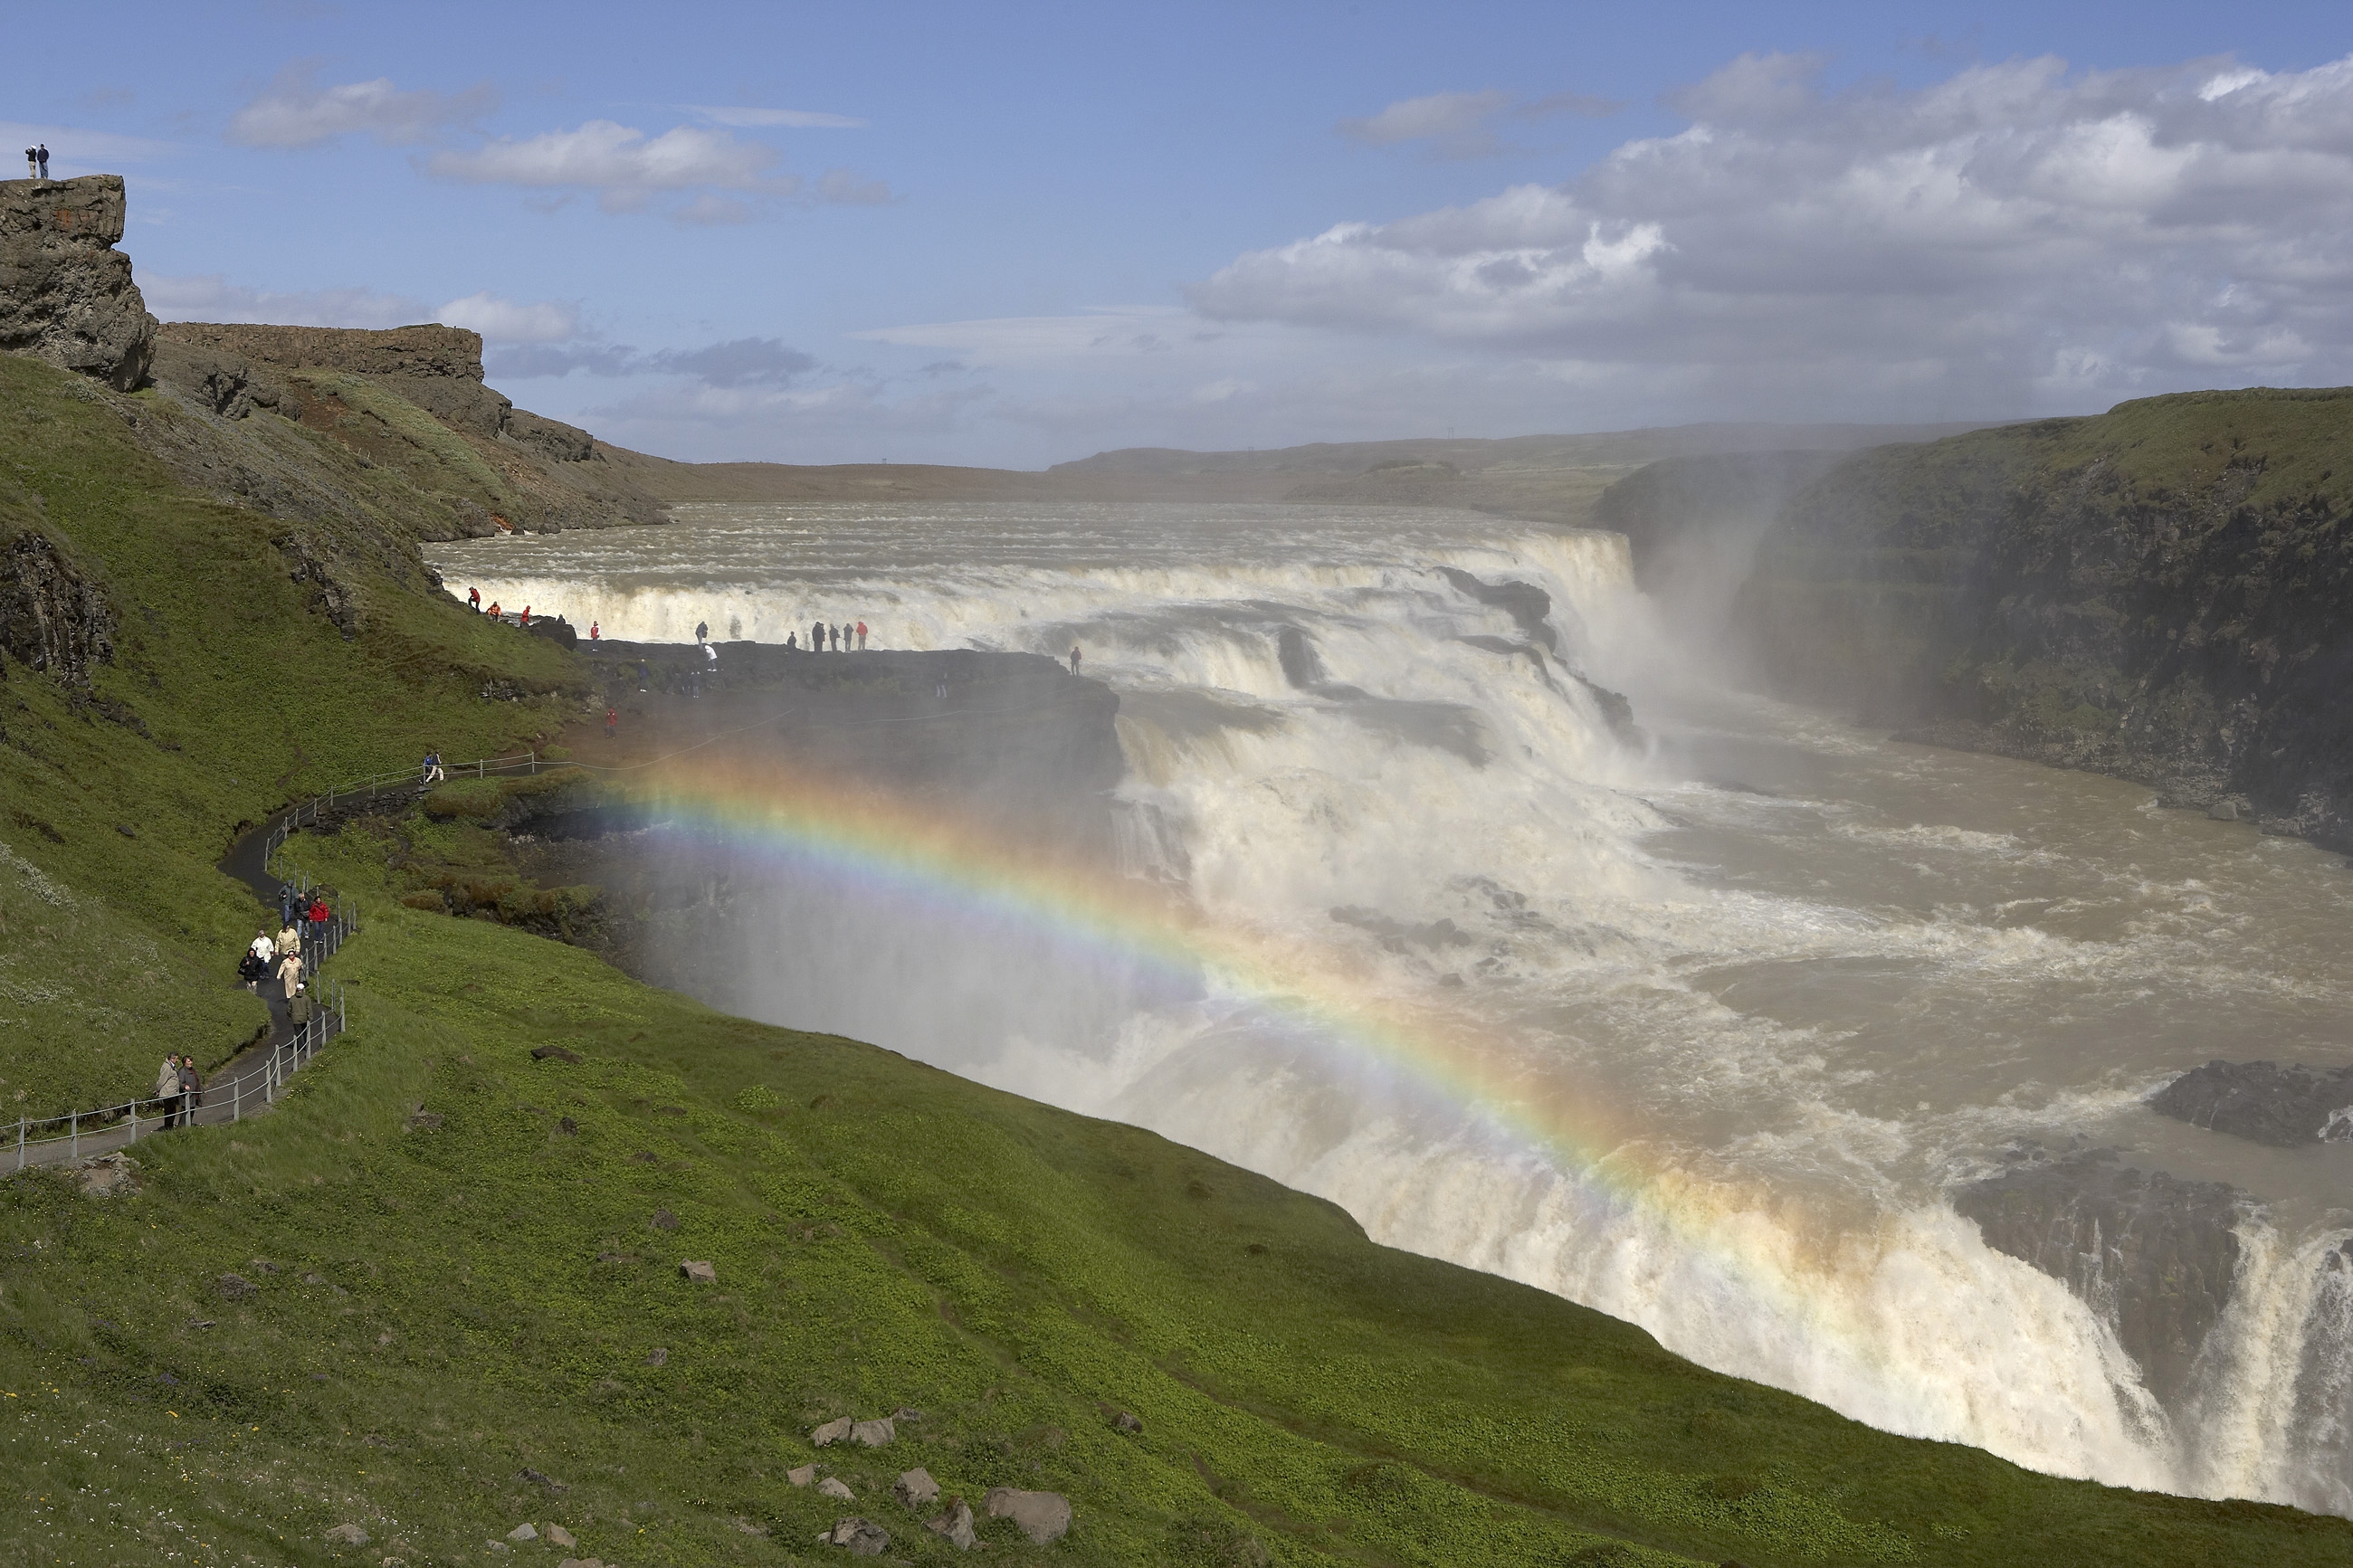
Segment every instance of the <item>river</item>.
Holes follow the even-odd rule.
[[[2036,1468],[2138,1487],[2353,1510],[2353,1142],[2277,1150],[2158,1117],[2144,1101],[2171,1078],[2214,1057],[2353,1065],[2353,879],[2340,856],[2157,805],[2141,785],[1914,745],[1746,692],[1711,626],[1681,625],[1635,590],[1623,539],[1440,510],[1260,505],[684,505],[671,525],[433,546],[449,585],[636,640],[783,639],[818,619],[866,621],[878,647],[1083,652],[1084,670],[1121,695],[1120,872],[1169,888],[1216,929],[1349,977],[1365,1008],[1421,1021],[1376,1041],[1209,972],[1195,992],[1150,985],[1115,951],[975,921],[881,884],[833,895],[824,941],[774,931],[746,960],[775,976],[758,1016],[865,1038],[1046,1101],[1141,1124],[1345,1205],[1376,1239],[1517,1279],[1637,1323],[1690,1359],[1799,1393],[1882,1428],[1970,1443]],[[2140,1167],[2244,1190],[2228,1300],[2180,1386],[2155,1386],[2128,1347],[2127,1305],[1989,1248],[1953,1195],[2020,1161],[2091,1147]]]

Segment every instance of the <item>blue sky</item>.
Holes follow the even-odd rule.
[[[4,133],[48,141],[57,174],[119,170],[132,182],[131,254],[159,315],[369,325],[448,318],[485,331],[493,382],[524,405],[675,457],[1043,464],[1119,445],[1235,447],[1437,433],[1502,435],[1730,417],[1925,419],[2078,411],[2176,386],[2353,382],[2353,8],[2339,5],[1599,5],[367,6],[282,3],[83,7],[52,20],[83,38],[0,59]]]

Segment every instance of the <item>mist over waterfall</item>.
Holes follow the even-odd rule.
[[[1703,653],[1715,640],[1636,591],[1624,540],[1449,511],[1303,506],[942,504],[682,507],[671,528],[477,542],[435,551],[449,584],[632,639],[692,641],[694,626],[774,644],[818,621],[865,620],[880,647],[1082,653],[1084,673],[1115,690],[1126,776],[1113,798],[1111,876],[1147,883],[1270,960],[1255,981],[785,849],[744,863],[729,942],[755,1016],[863,1038],[1053,1104],[1138,1123],[1343,1205],[1376,1239],[1519,1279],[1639,1324],[1692,1360],[1793,1390],[1885,1429],[1971,1443],[2034,1468],[2145,1488],[2353,1509],[2353,1143],[2269,1150],[2154,1116],[2146,1096],[2211,1056],[2353,1062],[2353,979],[2338,953],[2353,892],[2334,857],[2155,805],[2134,784],[1909,745],[1746,693]],[[2073,1171],[2139,1164],[2230,1194],[2216,1313],[2160,1377],[2116,1263],[2057,1272],[1993,1246],[1956,1196],[2009,1174]],[[1376,1043],[1288,1005],[1283,954],[1347,977],[1361,1006],[1444,1026]],[[1471,1090],[1436,1039],[1478,1039],[1490,1068]]]

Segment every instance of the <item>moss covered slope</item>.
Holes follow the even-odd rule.
[[[2336,1563],[2353,1552],[2353,1521],[2128,1493],[2032,1475],[1971,1450],[1896,1438],[1666,1354],[1640,1331],[1535,1291],[1373,1246],[1335,1209],[1152,1136],[992,1092],[867,1046],[729,1019],[522,931],[403,909],[356,833],[292,849],[361,903],[364,928],[332,969],[351,986],[353,1026],[266,1119],[142,1143],[136,1194],[87,1198],[66,1174],[31,1171],[0,1185],[0,1562],[455,1563],[528,1521],[624,1564],[832,1561],[817,1531],[853,1510],[883,1522],[902,1561],[955,1555],[888,1497],[891,1477],[918,1463],[967,1498],[1001,1484],[1066,1492],[1078,1524],[1050,1549],[989,1525],[992,1560],[1121,1563]],[[174,491],[132,443],[121,407],[54,374],[0,359],[0,469],[16,488],[11,525],[51,533],[117,606],[123,633],[88,689],[9,665],[0,789],[47,833],[6,824],[7,1091],[54,1100],[242,1026],[226,970],[251,907],[212,867],[237,824],[343,772],[425,749],[496,749],[561,704],[481,700],[480,678],[561,685],[557,656],[385,579],[353,639],[307,602],[259,519]],[[818,1420],[915,1408],[886,1450],[811,1449]],[[128,991],[145,1010],[116,1041],[39,1008],[111,1005]],[[100,950],[47,1000],[21,977],[56,973],[58,942]],[[815,1459],[858,1497],[841,1506],[786,1479]],[[153,950],[138,972],[106,954],[123,931]],[[364,1550],[325,1540],[344,1523],[368,1532]],[[684,1259],[713,1263],[715,1284],[681,1279]]]

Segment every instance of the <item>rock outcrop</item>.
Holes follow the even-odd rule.
[[[1955,1194],[1956,1209],[1977,1223],[1987,1244],[2061,1280],[2107,1320],[2158,1400],[2171,1403],[2187,1391],[2197,1354],[2230,1299],[2241,1254],[2235,1226],[2253,1205],[2249,1195],[2223,1184],[2189,1182],[2123,1164],[2113,1150],[2094,1150],[2053,1156],[2037,1147],[2014,1151],[2012,1167]]]
[[[127,205],[122,178],[110,174],[68,180],[0,180],[0,350],[30,354],[60,367],[94,377],[121,391],[132,391],[145,383],[158,324],[147,312],[127,255],[112,247],[123,236]]]
[[[27,666],[74,685],[87,686],[91,666],[113,661],[116,620],[102,591],[70,563],[46,535],[34,531],[18,534],[0,554],[0,648]]]
[[[2148,1103],[2158,1112],[2192,1124],[2279,1147],[2299,1147],[2321,1141],[2353,1141],[2353,1066],[2331,1070],[2263,1061],[2238,1063],[2216,1060],[2181,1076],[2152,1097]]]

